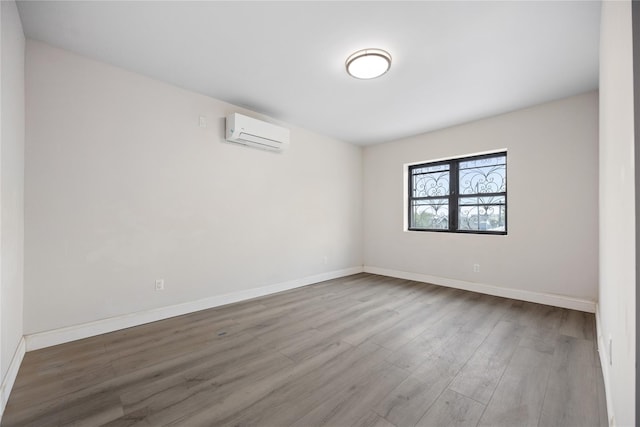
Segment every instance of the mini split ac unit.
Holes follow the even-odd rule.
[[[289,129],[278,126],[259,120],[255,119],[236,113],[229,115],[226,119],[226,139],[228,142],[237,143],[257,148],[274,151],[281,151],[289,145]]]

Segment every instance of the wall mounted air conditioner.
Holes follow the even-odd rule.
[[[248,117],[237,113],[234,113],[226,117],[226,139],[228,142],[237,143],[257,148],[274,151],[280,151],[286,148],[289,144],[289,129],[278,126],[259,120]]]

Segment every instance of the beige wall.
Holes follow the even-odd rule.
[[[0,355],[2,379],[4,384],[5,377],[23,334],[23,247],[24,225],[23,214],[25,118],[24,79],[25,40],[15,1],[1,1],[1,111],[0,126],[1,130],[0,143],[0,193],[1,197],[0,230],[0,295],[1,351]]]
[[[598,235],[597,231],[598,205],[597,150],[598,96],[596,91],[570,98],[422,135],[364,148],[364,261],[367,268],[428,275],[435,281],[445,284],[454,281],[529,292],[550,294],[592,301],[597,299]],[[460,156],[502,149],[508,149],[508,235],[478,235],[404,231],[404,164]],[[473,264],[480,264],[480,272],[473,272]]]
[[[600,76],[600,240],[599,336],[605,381],[609,398],[611,403],[609,417],[615,417],[616,426],[635,426],[635,318],[636,314],[635,299],[636,273],[635,256],[635,196],[633,78],[632,21],[631,1],[612,2],[606,1],[602,5],[601,23]],[[609,357],[609,337],[612,341],[611,361]]]
[[[27,44],[27,111],[25,233],[25,334],[33,333],[279,283],[361,265],[361,232],[362,156],[361,148],[291,126],[291,146],[283,154],[271,153],[224,142],[224,116],[240,108],[30,40]],[[154,279],[164,278],[166,290],[154,291]],[[197,127],[200,114],[207,118],[208,128]]]

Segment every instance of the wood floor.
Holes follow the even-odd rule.
[[[359,274],[241,303],[200,312],[28,353],[21,367],[2,422],[2,426],[99,426],[147,426],[170,425],[203,426],[434,426],[607,426],[602,377],[595,342],[594,315],[369,274]]]

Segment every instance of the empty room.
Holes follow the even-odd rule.
[[[636,317],[640,186],[635,126],[640,116],[640,6],[633,1],[56,1],[0,0],[0,426],[357,426],[361,427],[466,426],[637,426]]]

